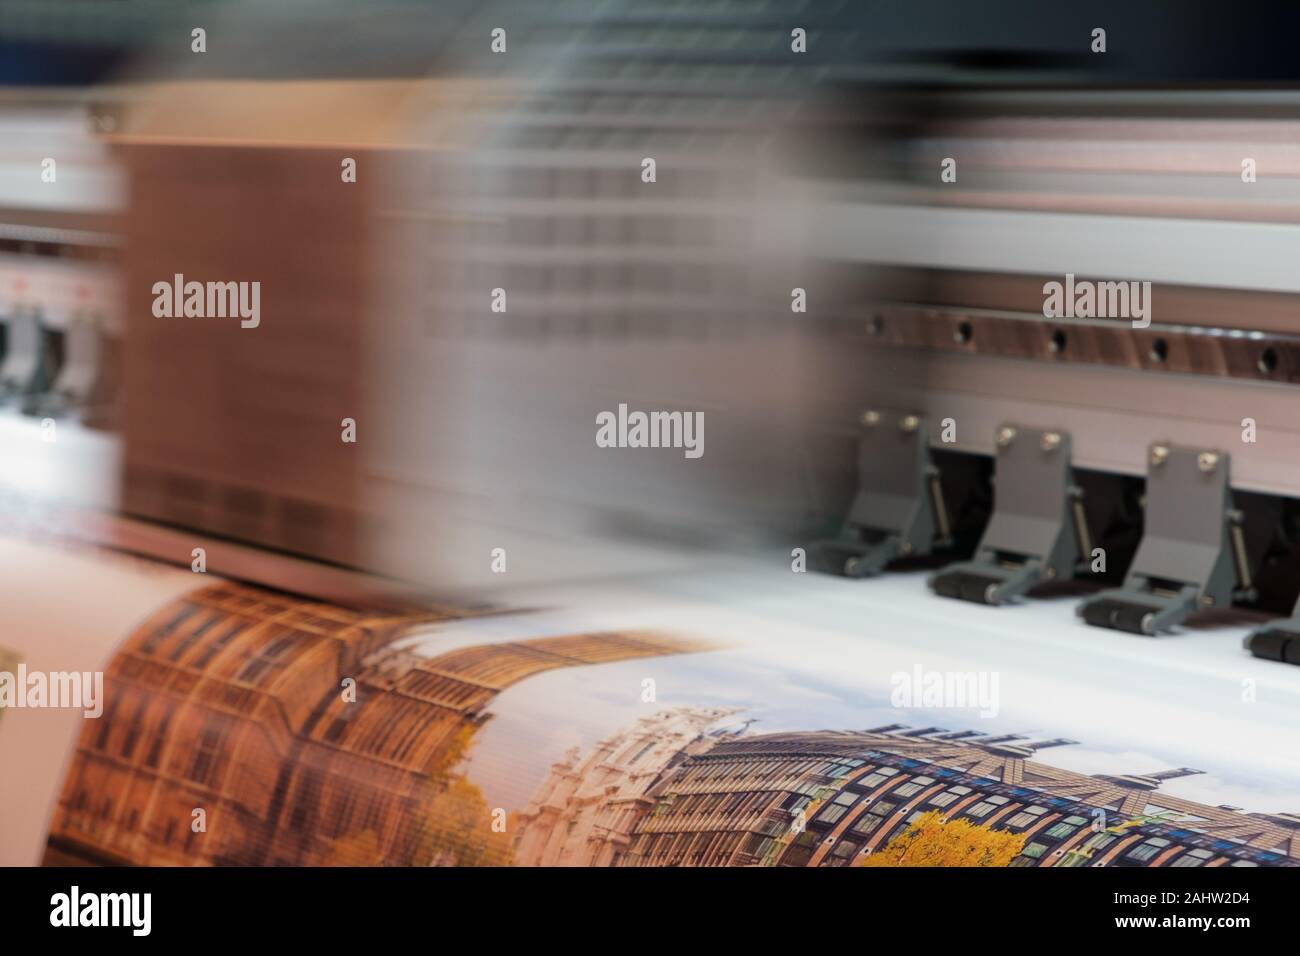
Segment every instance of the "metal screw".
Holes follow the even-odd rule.
[[[1062,437],[1060,433],[1056,432],[1045,432],[1041,438],[1041,447],[1043,451],[1050,452],[1059,448],[1062,442]]]
[[[916,431],[919,426],[920,422],[919,418],[914,415],[907,415],[900,420],[899,427],[904,432],[910,433]]]
[[[1016,429],[1010,426],[1001,426],[996,433],[996,443],[999,447],[1006,448],[1013,442],[1017,434]]]
[[[873,410],[867,410],[862,413],[860,417],[860,422],[865,426],[874,426],[878,424],[880,420],[880,412]]]
[[[1160,466],[1164,464],[1168,458],[1170,453],[1169,446],[1158,444],[1150,447],[1150,463],[1154,466]]]
[[[1201,472],[1208,473],[1214,471],[1218,464],[1219,460],[1219,456],[1216,452],[1203,452],[1198,455],[1198,466]]]

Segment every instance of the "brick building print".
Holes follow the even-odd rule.
[[[417,864],[455,861],[460,842],[490,833],[491,813],[485,805],[462,814],[446,813],[448,793],[473,801],[474,789],[449,776],[498,691],[547,670],[702,650],[703,646],[648,633],[599,633],[465,647],[429,659],[386,648],[413,625],[448,619],[448,614],[370,616],[240,585],[219,584],[185,596],[156,615],[125,641],[105,672],[105,713],[85,723],[52,818],[46,862],[169,865]],[[440,833],[433,808],[450,818],[465,817],[475,833]],[[342,681],[355,679],[355,703],[345,701]],[[201,808],[204,828],[193,825]]]
[[[521,819],[516,862],[646,866],[838,866],[855,864],[905,831],[911,821],[927,811],[1025,835],[1025,846],[1012,866],[1251,866],[1300,864],[1300,816],[1259,814],[1205,805],[1159,792],[1163,781],[1197,771],[1183,769],[1147,775],[1088,776],[1034,761],[1035,751],[1071,741],[1022,742],[1015,736],[995,737],[891,726],[863,732],[831,731],[758,735],[710,734],[716,711],[678,711],[657,718],[682,741],[684,727],[698,731],[678,752],[657,751],[655,778],[627,791],[628,766],[605,794],[601,787],[648,728],[646,723],[603,742],[588,761],[558,763]]]
[[[666,770],[692,755],[707,751],[721,738],[734,735],[735,731],[713,728],[735,711],[718,709],[683,708],[640,719],[632,729],[601,741],[584,760],[575,747],[555,766],[527,808],[518,815],[521,836],[516,851],[516,860],[534,865],[566,865],[607,866],[626,851],[634,825],[656,803],[648,792]]]
[[[890,843],[928,810],[1026,837],[1015,866],[1267,866],[1300,864],[1300,815],[1244,813],[1163,793],[1165,781],[1195,772],[1186,768],[1136,775],[1084,775],[1035,760],[1042,748],[1072,743],[892,725],[871,730],[753,734],[736,710],[694,707],[663,711],[604,739],[584,757],[575,750],[555,765],[506,833],[492,829],[493,810],[456,768],[501,690],[548,670],[708,650],[704,643],[643,632],[605,632],[466,646],[428,657],[391,646],[414,627],[455,617],[451,612],[364,614],[240,585],[218,583],[171,603],[126,640],[105,671],[105,715],[85,723],[53,813],[46,862],[183,865],[515,864],[604,866],[853,865]]]

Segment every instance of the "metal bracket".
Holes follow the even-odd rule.
[[[974,557],[969,561],[949,565],[930,578],[930,585],[939,595],[993,605],[1005,604],[1045,581],[1072,576],[1080,558],[1091,550],[1082,505],[1082,490],[1075,484],[1070,459],[1070,437],[1068,433],[1004,425],[996,432],[995,509]]]
[[[65,331],[64,359],[62,366],[49,391],[29,396],[23,406],[24,413],[38,416],[63,414],[69,410],[89,405],[102,398],[107,384],[105,353],[108,345],[106,337],[90,318],[77,317],[70,321]]]
[[[40,391],[48,385],[50,378],[50,359],[47,353],[45,334],[41,326],[39,314],[34,311],[17,310],[7,321],[7,348],[4,360],[0,367],[0,400]]]
[[[1122,588],[1105,590],[1081,603],[1076,611],[1088,624],[1148,635],[1176,626],[1196,610],[1229,605],[1239,590],[1249,594],[1252,585],[1242,530],[1242,514],[1233,508],[1229,479],[1230,455],[1156,443],[1149,448],[1145,501],[1144,535]]]
[[[858,491],[839,538],[815,543],[809,551],[813,569],[849,577],[865,577],[878,574],[895,558],[928,553],[934,545],[948,542],[950,531],[937,468],[932,462],[926,421],[917,415],[890,416],[870,410],[862,415],[863,430],[859,445]]]

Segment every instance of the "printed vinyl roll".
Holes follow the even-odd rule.
[[[1293,865],[1298,861],[1295,772],[1278,746],[1285,736],[1266,662],[1234,657],[1234,673],[1216,673],[1187,649],[1170,658],[1157,642],[1096,649],[1098,666],[1056,673],[1066,646],[1043,641],[1042,617],[1065,610],[1048,605],[999,625],[1001,651],[981,654],[981,669],[967,670],[952,644],[948,607],[923,601],[924,583],[902,577],[846,602],[840,581],[775,579],[752,569],[707,577],[516,595],[519,613],[361,611],[90,549],[0,537],[0,566],[13,586],[3,636],[8,674],[23,666],[25,695],[0,711],[0,821],[4,863],[187,865],[874,865]],[[103,689],[76,708],[50,706],[58,672],[101,672]],[[1261,701],[1198,716],[1199,703],[1238,684],[1236,670],[1261,683]],[[48,675],[44,707],[32,697],[32,674]],[[1145,708],[1157,706],[1180,724],[1143,722]],[[812,589],[822,612],[796,620]],[[79,582],[77,603],[61,598],[70,575]]]
[[[0,634],[0,670],[16,676],[20,665],[31,674],[102,673],[125,634],[158,609],[196,586],[194,573],[102,550],[56,543],[39,543],[26,536],[0,536],[0,575],[4,582]],[[0,865],[32,865],[40,862],[45,848],[45,835],[73,745],[84,726],[94,725],[78,708],[13,706],[0,706],[0,826]]]

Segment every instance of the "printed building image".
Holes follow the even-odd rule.
[[[411,626],[447,618],[439,615],[369,616],[249,587],[221,584],[188,595],[158,613],[123,644],[105,672],[105,714],[85,724],[53,816],[46,857],[47,864],[272,865],[504,862],[509,859],[508,836],[489,844],[491,814],[474,787],[450,774],[499,691],[548,670],[700,650],[702,646],[649,633],[596,633],[466,647],[429,658],[384,649]]]
[[[628,792],[629,765],[626,753],[653,724],[645,720],[629,733],[605,740],[587,761],[557,764],[521,821],[516,862],[646,866],[854,866],[890,843],[929,810],[991,829],[1023,835],[1024,845],[1012,866],[1268,866],[1300,864],[1300,816],[1259,814],[1209,806],[1158,792],[1162,781],[1198,771],[1186,770],[1131,776],[1087,776],[1032,760],[1037,749],[1071,742],[1016,743],[1016,737],[983,738],[972,732],[950,734],[936,728],[916,730],[893,726],[865,732],[829,731],[740,736],[703,734],[717,718],[712,711],[677,711],[657,718],[677,743],[691,737],[685,749],[654,752],[659,777]]]
[[[734,710],[681,708],[641,719],[633,728],[605,739],[582,761],[576,748],[570,750],[563,762],[556,764],[526,810],[518,815],[521,835],[515,852],[518,863],[533,865],[608,866],[626,852],[634,824],[656,803],[648,792],[666,770],[690,756],[707,751],[720,740],[735,734],[735,729],[716,729]]]
[[[1143,774],[1085,775],[1036,760],[1041,750],[1074,742],[888,726],[868,731],[811,731],[753,734],[744,713],[730,708],[679,707],[644,717],[582,753],[575,747],[551,768],[524,809],[491,806],[460,766],[502,691],[544,671],[710,650],[704,642],[639,631],[608,631],[453,647],[426,657],[393,643],[416,627],[452,619],[455,612],[366,614],[225,582],[190,593],[159,611],[124,642],[106,668],[103,717],[85,721],[53,812],[45,858],[47,864],[262,865],[846,866],[863,864],[929,812],[1018,838],[1011,866],[1292,866],[1300,862],[1300,817],[1210,806],[1161,791],[1167,780],[1199,772],[1185,768]]]

